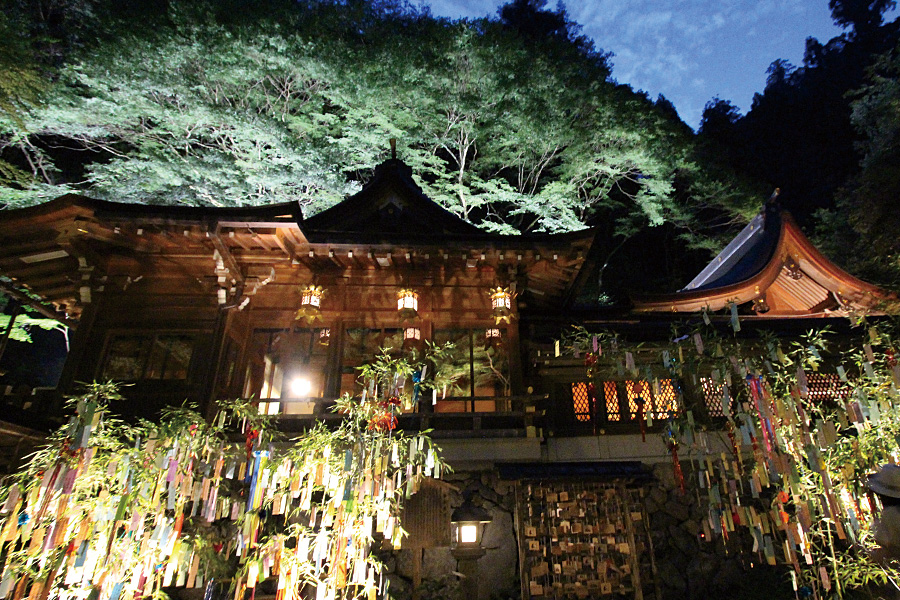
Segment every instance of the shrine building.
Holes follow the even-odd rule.
[[[62,413],[62,396],[77,393],[78,382],[113,380],[128,383],[118,410],[127,418],[152,417],[163,407],[189,401],[211,416],[220,398],[253,398],[290,434],[299,434],[313,422],[341,418],[329,409],[342,394],[361,395],[357,369],[384,349],[421,351],[426,343],[452,345],[453,385],[422,396],[399,415],[400,428],[428,430],[456,473],[447,480],[456,490],[435,492],[450,509],[466,492],[478,495],[493,517],[486,533],[480,597],[508,588],[528,599],[559,588],[561,598],[581,585],[593,598],[619,592],[635,598],[679,596],[671,581],[683,567],[678,548],[661,545],[661,535],[703,554],[704,521],[674,497],[670,454],[658,432],[667,415],[685,405],[713,430],[723,417],[721,385],[706,373],[694,381],[678,381],[661,361],[657,341],[669,342],[673,323],[703,319],[728,332],[739,319],[744,337],[766,328],[797,336],[812,322],[846,331],[850,315],[882,315],[891,295],[840,270],[808,241],[790,215],[771,201],[716,258],[678,293],[633,296],[628,306],[596,312],[583,302],[598,268],[595,229],[559,234],[500,235],[486,232],[448,212],[423,194],[407,165],[395,158],[380,164],[361,192],[309,218],[293,203],[244,208],[127,205],[70,194],[39,206],[0,212],[0,291],[71,328],[70,349],[58,387],[18,397],[7,389],[7,439],[32,432]],[[615,536],[621,562],[606,579],[581,579],[574,565],[585,553],[576,540],[562,568],[541,567],[536,514],[554,514],[554,535]],[[626,363],[608,358],[606,379],[597,387],[588,379],[583,356],[568,352],[565,339],[574,324],[591,331],[613,331],[640,345]],[[412,544],[421,578],[448,565],[448,549]],[[831,376],[810,374],[810,393],[829,393],[837,383]],[[728,572],[727,560],[709,549],[707,561]],[[560,518],[560,503],[581,518]]]

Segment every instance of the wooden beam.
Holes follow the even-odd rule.
[[[239,266],[234,257],[229,250],[220,237],[218,229],[209,232],[209,237],[214,247],[222,258],[226,267],[231,275],[235,280],[238,285],[243,285],[244,279]]]
[[[293,243],[285,239],[285,233],[280,229],[275,232],[273,239],[280,249],[284,252],[287,257],[292,257],[294,253],[293,250],[295,246]],[[288,243],[290,243],[291,247],[288,247]]]

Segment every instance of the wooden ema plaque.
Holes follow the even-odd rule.
[[[520,568],[524,598],[576,599],[610,597],[614,594],[642,600],[644,586],[653,585],[654,564],[641,491],[615,483],[546,481],[521,481],[517,487],[517,525],[519,533]]]

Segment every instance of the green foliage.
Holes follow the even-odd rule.
[[[7,16],[0,13],[0,37],[5,41],[0,47],[0,130],[10,132],[8,140],[0,140],[0,153],[9,142],[24,137],[24,113],[37,104],[42,93],[47,86],[40,76],[39,70],[30,55],[25,38],[16,29]],[[0,158],[0,188],[11,188],[17,190],[27,189],[31,183],[31,177],[23,170],[7,160]]]
[[[872,527],[879,511],[866,483],[869,475],[900,456],[900,373],[896,358],[900,343],[900,323],[884,320],[855,336],[837,339],[826,329],[815,330],[790,341],[766,333],[753,340],[723,336],[711,325],[677,325],[672,332],[673,343],[649,348],[628,344],[610,331],[592,332],[578,327],[563,341],[566,348],[587,355],[586,365],[596,385],[625,372],[622,362],[627,352],[634,357],[635,367],[628,375],[645,379],[672,378],[683,383],[677,405],[671,408],[663,436],[670,449],[682,447],[679,458],[698,462],[701,476],[709,479],[709,522],[726,525],[725,516],[737,515],[747,527],[745,510],[750,506],[770,526],[756,527],[759,544],[770,534],[775,544],[769,563],[788,562],[784,549],[790,547],[797,561],[792,570],[800,585],[823,597],[840,597],[853,593],[877,593],[880,586],[894,587],[900,580],[900,564],[879,560],[880,549]],[[707,393],[699,389],[701,376],[720,391],[726,417],[718,423],[703,416],[709,408]],[[835,379],[830,392],[814,391],[806,380],[819,373]],[[821,568],[827,573],[832,590],[825,591]],[[593,351],[594,337],[602,351],[602,357]]]
[[[382,543],[398,545],[405,534],[398,521],[403,501],[418,489],[423,477],[438,476],[444,464],[425,432],[394,432],[394,403],[381,394],[362,401],[344,396],[334,408],[343,416],[332,428],[319,422],[297,439],[286,443],[269,416],[259,414],[255,402],[222,402],[218,413],[209,423],[191,407],[169,407],[157,422],[141,421],[131,426],[116,418],[108,403],[123,400],[117,383],[90,384],[84,393],[68,401],[75,415],[1,492],[0,501],[6,501],[0,530],[10,543],[4,556],[4,580],[53,589],[56,598],[109,593],[116,586],[130,594],[161,597],[164,587],[192,582],[196,573],[203,582],[231,579],[231,591],[239,596],[272,573],[294,599],[312,586],[322,586],[338,598],[366,597],[382,567],[372,550]],[[403,363],[385,358],[367,374],[404,371]]]
[[[103,10],[99,6],[69,16],[75,41],[67,45],[44,103],[26,111],[23,128],[0,127],[0,141],[36,182],[7,188],[7,204],[22,207],[71,190],[125,202],[227,206],[293,201],[311,215],[355,191],[386,153],[388,137],[400,139],[401,158],[411,165],[425,193],[462,218],[497,232],[569,231],[601,223],[618,242],[645,228],[667,223],[692,243],[702,239],[694,207],[720,206],[720,187],[703,183],[721,180],[696,162],[691,131],[666,107],[609,80],[608,55],[592,46],[561,9],[546,11],[541,3],[516,2],[505,7],[499,20],[450,21],[436,19],[397,3],[312,2],[250,6],[247,21],[235,24],[225,5],[171,2],[164,16],[143,15],[154,27],[134,27],[140,19],[115,17],[127,9]],[[726,178],[719,183],[747,199],[747,188]],[[22,18],[36,29],[43,21],[30,13]],[[46,47],[36,43],[35,53],[49,61]]]
[[[48,331],[57,330],[65,332],[67,328],[59,322],[53,319],[43,318],[39,318],[25,314],[20,314],[16,319],[10,334],[10,340],[28,343],[32,341],[29,331],[31,328],[36,327]],[[11,316],[0,313],[0,332],[5,331],[8,326]]]
[[[841,258],[841,262],[853,271],[894,288],[900,287],[900,246],[896,234],[899,223],[896,208],[896,198],[900,190],[900,90],[900,49],[896,48],[877,59],[869,71],[864,85],[853,94],[852,119],[855,128],[864,138],[857,145],[863,155],[860,172],[847,182],[837,195],[836,209],[818,213],[818,237],[825,248]]]

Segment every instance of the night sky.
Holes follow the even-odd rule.
[[[764,89],[767,67],[776,59],[783,58],[796,65],[802,64],[806,37],[816,37],[823,43],[842,32],[832,22],[827,0],[571,0],[564,4],[571,19],[583,26],[582,32],[593,39],[597,47],[613,52],[613,76],[617,81],[648,92],[654,100],[660,93],[674,103],[682,119],[694,128],[698,126],[705,104],[714,97],[730,100],[745,113],[750,108],[753,94]],[[430,4],[433,15],[453,18],[495,16],[503,0],[424,0],[418,4]],[[550,0],[546,6],[553,9],[557,4]]]

